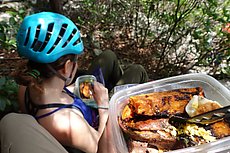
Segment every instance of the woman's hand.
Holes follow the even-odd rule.
[[[104,87],[105,86],[100,83],[95,81],[93,85],[93,90],[94,90],[93,94],[94,98],[97,103],[98,106],[100,107],[100,106],[104,107],[108,107],[109,97],[108,93],[108,89]]]
[[[104,87],[105,86],[100,83],[95,81],[93,87],[94,90],[93,95],[96,102],[97,102],[99,115],[99,123],[98,132],[98,136],[100,139],[105,129],[108,118],[108,109],[99,109],[102,108],[108,108],[109,103],[108,102],[109,100],[108,89]]]

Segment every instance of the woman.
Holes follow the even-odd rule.
[[[103,52],[93,63],[89,69],[88,74],[94,74],[96,69],[96,71],[101,70],[106,87],[102,84],[98,82],[93,82],[93,96],[99,109],[89,108],[81,99],[74,95],[68,86],[73,82],[77,75],[77,58],[83,51],[83,43],[80,36],[80,32],[73,22],[64,16],[56,13],[46,12],[42,12],[25,17],[21,25],[17,37],[18,54],[28,59],[27,68],[26,70],[17,74],[16,81],[20,84],[19,97],[20,107],[22,112],[30,114],[64,146],[67,148],[73,148],[85,152],[112,152],[114,144],[109,139],[109,126],[106,127],[108,116],[108,101],[109,101],[108,92],[116,85],[127,83],[144,83],[148,78],[146,71],[139,65],[132,65],[123,73],[118,65],[117,58],[113,52],[109,51]]]
[[[81,39],[79,30],[71,20],[59,14],[48,12],[43,12],[28,16],[23,20],[17,36],[18,53],[29,60],[27,65],[29,69],[17,75],[17,81],[22,85],[20,91],[20,104],[22,111],[33,115],[41,125],[51,133],[62,145],[76,148],[84,152],[97,152],[100,138],[101,139],[108,117],[108,109],[101,109],[95,110],[88,107],[77,97],[72,94],[66,87],[70,84],[74,77],[78,66],[76,61],[79,54],[83,53],[83,44]],[[94,82],[94,91],[93,96],[98,106],[108,107],[108,90],[101,84],[97,82]],[[99,116],[99,121],[97,118],[97,112]]]

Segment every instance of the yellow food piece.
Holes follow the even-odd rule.
[[[192,139],[194,136],[198,136],[203,138],[207,143],[210,142],[216,141],[216,137],[212,136],[211,132],[210,130],[206,130],[202,127],[199,127],[195,124],[186,124],[186,125],[178,129],[178,134],[185,134],[191,137]]]

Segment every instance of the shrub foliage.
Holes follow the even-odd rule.
[[[136,62],[143,64],[153,78],[161,78],[181,74],[192,72],[199,72],[203,71],[208,74],[213,75],[223,74],[230,75],[229,65],[230,57],[230,51],[229,40],[230,34],[227,32],[226,27],[230,21],[230,1],[214,0],[203,0],[199,1],[195,0],[127,0],[123,1],[117,0],[110,1],[102,0],[68,1],[64,0],[63,4],[60,0],[59,2],[63,7],[56,10],[71,17],[80,26],[82,31],[87,35],[89,46],[97,45],[104,49],[112,49],[120,54],[127,55],[127,58],[138,57]]]

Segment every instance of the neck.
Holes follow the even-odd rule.
[[[60,102],[62,98],[63,92],[62,92],[65,85],[65,82],[61,79],[56,76],[53,77],[43,81],[42,85],[43,89],[43,91],[44,92],[40,93],[37,92],[33,90],[35,89],[30,89],[30,95],[33,102],[37,104],[45,104],[57,102]]]
[[[45,80],[44,80],[42,85],[44,89],[44,91],[51,92],[49,93],[56,92],[54,93],[59,92],[61,93],[65,85],[65,81],[56,76],[53,77],[49,79]]]

